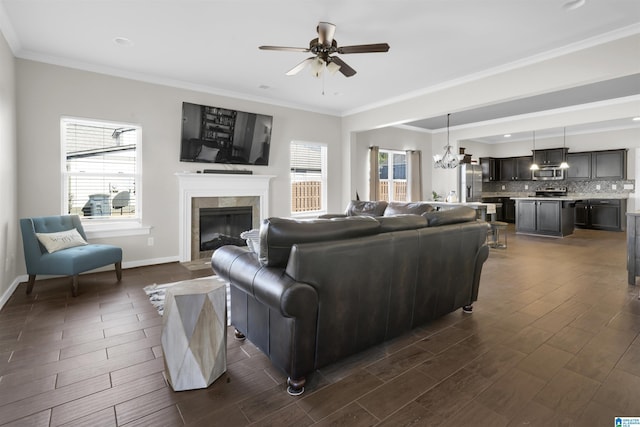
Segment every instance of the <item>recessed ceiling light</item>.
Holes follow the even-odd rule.
[[[511,136],[511,134],[506,134],[502,136],[504,136],[504,138],[510,138]]]
[[[121,46],[133,46],[133,42],[129,39],[125,37],[115,37],[113,40],[114,43]]]
[[[635,117],[631,120],[636,121],[640,121],[640,116],[639,117]]]
[[[577,9],[583,6],[586,2],[586,0],[570,0],[563,4],[564,9],[569,11]]]

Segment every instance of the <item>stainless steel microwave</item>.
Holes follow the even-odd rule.
[[[565,177],[564,169],[557,167],[552,167],[546,166],[548,167],[543,167],[533,172],[532,180],[563,180]]]

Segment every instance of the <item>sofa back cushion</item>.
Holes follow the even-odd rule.
[[[380,224],[380,233],[407,230],[412,230],[427,227],[428,225],[428,221],[424,216],[411,214],[400,214],[392,216],[384,216],[375,218]]]
[[[384,216],[388,216],[402,214],[410,214],[421,215],[424,213],[431,212],[435,210],[432,205],[424,202],[390,202],[384,212]]]
[[[386,201],[368,201],[352,200],[348,206],[345,213],[349,216],[382,216],[387,208],[388,204]]]
[[[376,234],[380,232],[380,224],[376,219],[365,216],[348,217],[331,219],[298,220],[285,218],[269,218],[264,220],[260,229],[260,252],[259,259],[262,265],[270,267],[286,267],[292,246],[298,243],[307,243],[346,239]]]
[[[444,225],[475,221],[476,219],[476,213],[475,209],[465,206],[460,206],[450,209],[430,212],[422,214],[428,221],[429,227],[441,226]]]

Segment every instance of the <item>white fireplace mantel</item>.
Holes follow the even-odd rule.
[[[269,215],[269,184],[274,175],[232,174],[179,173],[175,173],[179,181],[179,258],[181,262],[191,261],[191,249],[190,240],[192,225],[191,220],[192,199],[199,197],[233,197],[252,196],[260,198],[260,222]]]

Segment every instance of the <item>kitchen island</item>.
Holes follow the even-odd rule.
[[[523,234],[538,235],[550,237],[563,237],[573,233],[575,225],[575,207],[577,199],[570,197],[563,196],[557,197],[550,197],[542,196],[540,197],[517,197],[512,199],[516,201],[516,234]]]

